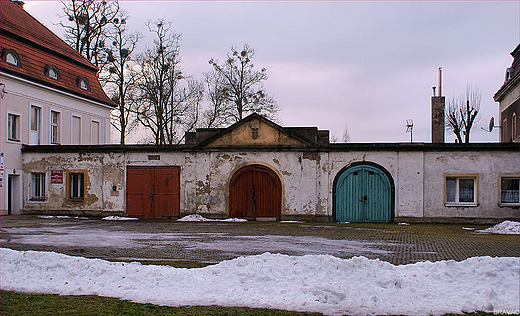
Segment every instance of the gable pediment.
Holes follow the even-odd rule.
[[[187,142],[198,147],[209,148],[234,147],[288,147],[307,147],[317,145],[319,133],[323,132],[314,127],[296,128],[284,128],[269,120],[257,114],[253,114],[225,129],[197,129],[196,133],[192,133],[186,138]],[[328,143],[328,131],[326,131],[326,138]]]

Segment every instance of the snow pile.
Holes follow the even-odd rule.
[[[512,221],[505,221],[489,228],[481,230],[477,230],[477,232],[482,233],[506,234],[520,234],[520,222]]]
[[[103,220],[116,221],[133,220],[138,220],[138,218],[125,217],[115,216],[108,216],[101,219]]]
[[[397,266],[386,262],[359,257],[342,259],[327,255],[309,255],[300,257],[266,253],[261,255],[242,257],[199,269],[184,269],[165,266],[148,266],[137,263],[118,263],[95,259],[89,259],[48,252],[27,251],[23,252],[1,248],[1,289],[22,292],[55,293],[65,295],[95,295],[116,297],[137,302],[176,306],[187,305],[245,306],[316,312],[328,314],[429,314],[466,313],[476,311],[519,311],[519,258],[474,257],[461,262],[452,261],[426,262]]]
[[[216,219],[208,219],[204,217],[199,214],[192,214],[183,217],[177,220],[177,221],[186,222],[206,222],[213,221],[232,222],[245,222],[248,220],[244,219],[234,218],[222,219],[224,220]]]

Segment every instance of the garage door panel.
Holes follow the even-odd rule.
[[[180,167],[173,166],[163,167],[154,167],[136,166],[127,168],[127,214],[130,216],[146,218],[171,218],[178,217],[180,213]]]

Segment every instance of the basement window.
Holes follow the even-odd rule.
[[[477,175],[446,175],[445,178],[445,206],[477,206]]]

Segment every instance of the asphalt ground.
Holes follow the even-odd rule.
[[[90,218],[43,218],[33,215],[11,215],[0,217],[0,246],[17,250],[51,251],[69,255],[112,260],[133,260],[190,261],[214,263],[241,256],[260,254],[266,252],[293,255],[326,254],[342,258],[357,256],[383,260],[395,264],[405,264],[424,261],[454,260],[458,261],[477,256],[506,257],[520,257],[520,235],[481,234],[476,231],[492,225],[454,224],[420,224],[400,225],[396,223],[383,224],[355,223],[257,222],[179,222],[171,220],[108,221]]]

